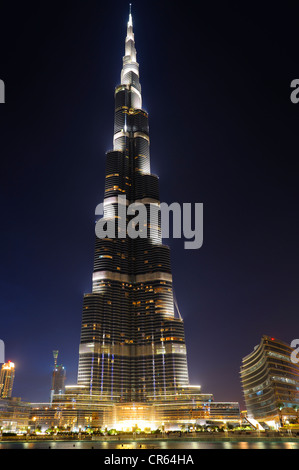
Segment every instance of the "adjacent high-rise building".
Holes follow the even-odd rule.
[[[50,397],[50,399],[51,403],[54,395],[62,395],[65,391],[65,383],[66,371],[64,366],[62,365],[58,365],[57,362],[58,355],[59,351],[54,350],[56,351],[53,351],[54,362],[54,366],[52,374],[51,392]]]
[[[274,426],[280,426],[285,422],[291,420],[297,420],[299,408],[299,365],[292,361],[292,348],[284,342],[278,339],[264,335],[261,340],[260,344],[255,347],[253,351],[243,359],[241,369],[241,379],[248,417],[261,422],[271,423]]]
[[[142,107],[142,96],[131,12],[128,21],[120,83],[115,90],[115,108],[113,149],[107,152],[103,219],[100,224],[115,224],[115,237],[95,238],[95,248],[92,292],[85,295],[84,300],[79,359],[78,384],[85,387],[89,394],[117,402],[139,402],[177,394],[189,384],[183,320],[175,313],[169,248],[162,243],[158,177],[150,172],[150,144],[148,114]],[[148,217],[136,238],[127,235],[122,227],[131,223],[134,214],[127,214],[126,208],[133,203],[145,205]]]
[[[9,361],[8,362],[3,364],[1,368],[0,375],[0,398],[10,398],[12,395],[13,384],[15,375],[15,366],[13,362]]]

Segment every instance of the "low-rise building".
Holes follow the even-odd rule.
[[[265,423],[271,427],[278,428],[284,425],[298,420],[299,400],[299,365],[293,362],[291,358],[293,349],[286,343],[275,338],[264,335],[259,345],[255,346],[254,351],[242,359],[241,373],[241,380],[247,411],[248,417],[256,420],[261,423]]]

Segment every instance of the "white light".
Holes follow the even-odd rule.
[[[151,429],[155,429],[155,427],[154,423],[148,421],[142,420],[137,420],[131,419],[133,420],[127,420],[119,421],[115,424],[114,428],[117,430],[131,431],[136,425],[138,429],[143,430],[147,428]]]

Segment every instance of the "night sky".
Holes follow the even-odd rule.
[[[299,7],[287,2],[262,7],[260,2],[186,2],[142,0],[133,2],[132,12],[144,107],[149,113],[152,172],[159,175],[161,202],[204,203],[204,242],[200,250],[184,250],[184,240],[164,240],[170,247],[175,292],[184,322],[191,384],[201,384],[203,392],[213,393],[215,401],[238,401],[244,410],[239,373],[242,360],[260,341],[264,333],[289,343],[299,336],[299,305],[298,142],[299,106],[290,102],[291,80],[299,78],[298,53]],[[115,86],[119,85],[129,1],[74,0],[29,2],[1,2],[1,35],[0,76],[6,86],[6,103],[0,106],[1,195],[0,336],[6,347],[5,359],[16,363],[16,372],[13,395],[32,402],[49,401],[54,348],[59,350],[58,362],[67,368],[67,384],[76,384],[83,294],[91,291],[93,260],[95,206],[104,199],[105,152],[112,148]]]

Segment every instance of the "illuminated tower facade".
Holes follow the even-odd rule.
[[[15,373],[15,364],[9,361],[8,362],[3,364],[1,369],[0,376],[0,398],[10,398],[12,394],[13,385]]]
[[[174,307],[174,303],[169,248],[162,243],[158,176],[150,173],[150,146],[148,114],[142,107],[142,98],[131,11],[128,22],[120,84],[115,90],[115,108],[113,150],[106,153],[106,173],[102,223],[116,223],[116,237],[96,238],[95,247],[92,292],[84,296],[81,335],[79,351],[78,385],[84,388],[89,395],[98,395],[101,400],[117,402],[142,402],[167,398],[176,394],[189,383],[183,321]],[[144,204],[149,215],[142,229],[142,236],[132,237],[122,231],[123,223],[127,226],[135,217],[126,210],[131,203]]]
[[[54,393],[56,395],[62,395],[65,391],[65,385],[66,371],[64,366],[62,365],[58,365],[57,363],[58,353],[59,351],[54,350],[56,351],[53,351],[54,362],[54,366],[52,374],[51,392],[50,397],[50,401],[52,402],[53,397]]]
[[[299,364],[292,361],[292,349],[290,345],[276,338],[263,335],[260,344],[255,347],[253,351],[242,360],[241,373],[241,381],[247,410],[248,416],[262,422],[275,421],[281,426],[285,420],[298,420],[299,400]]]

